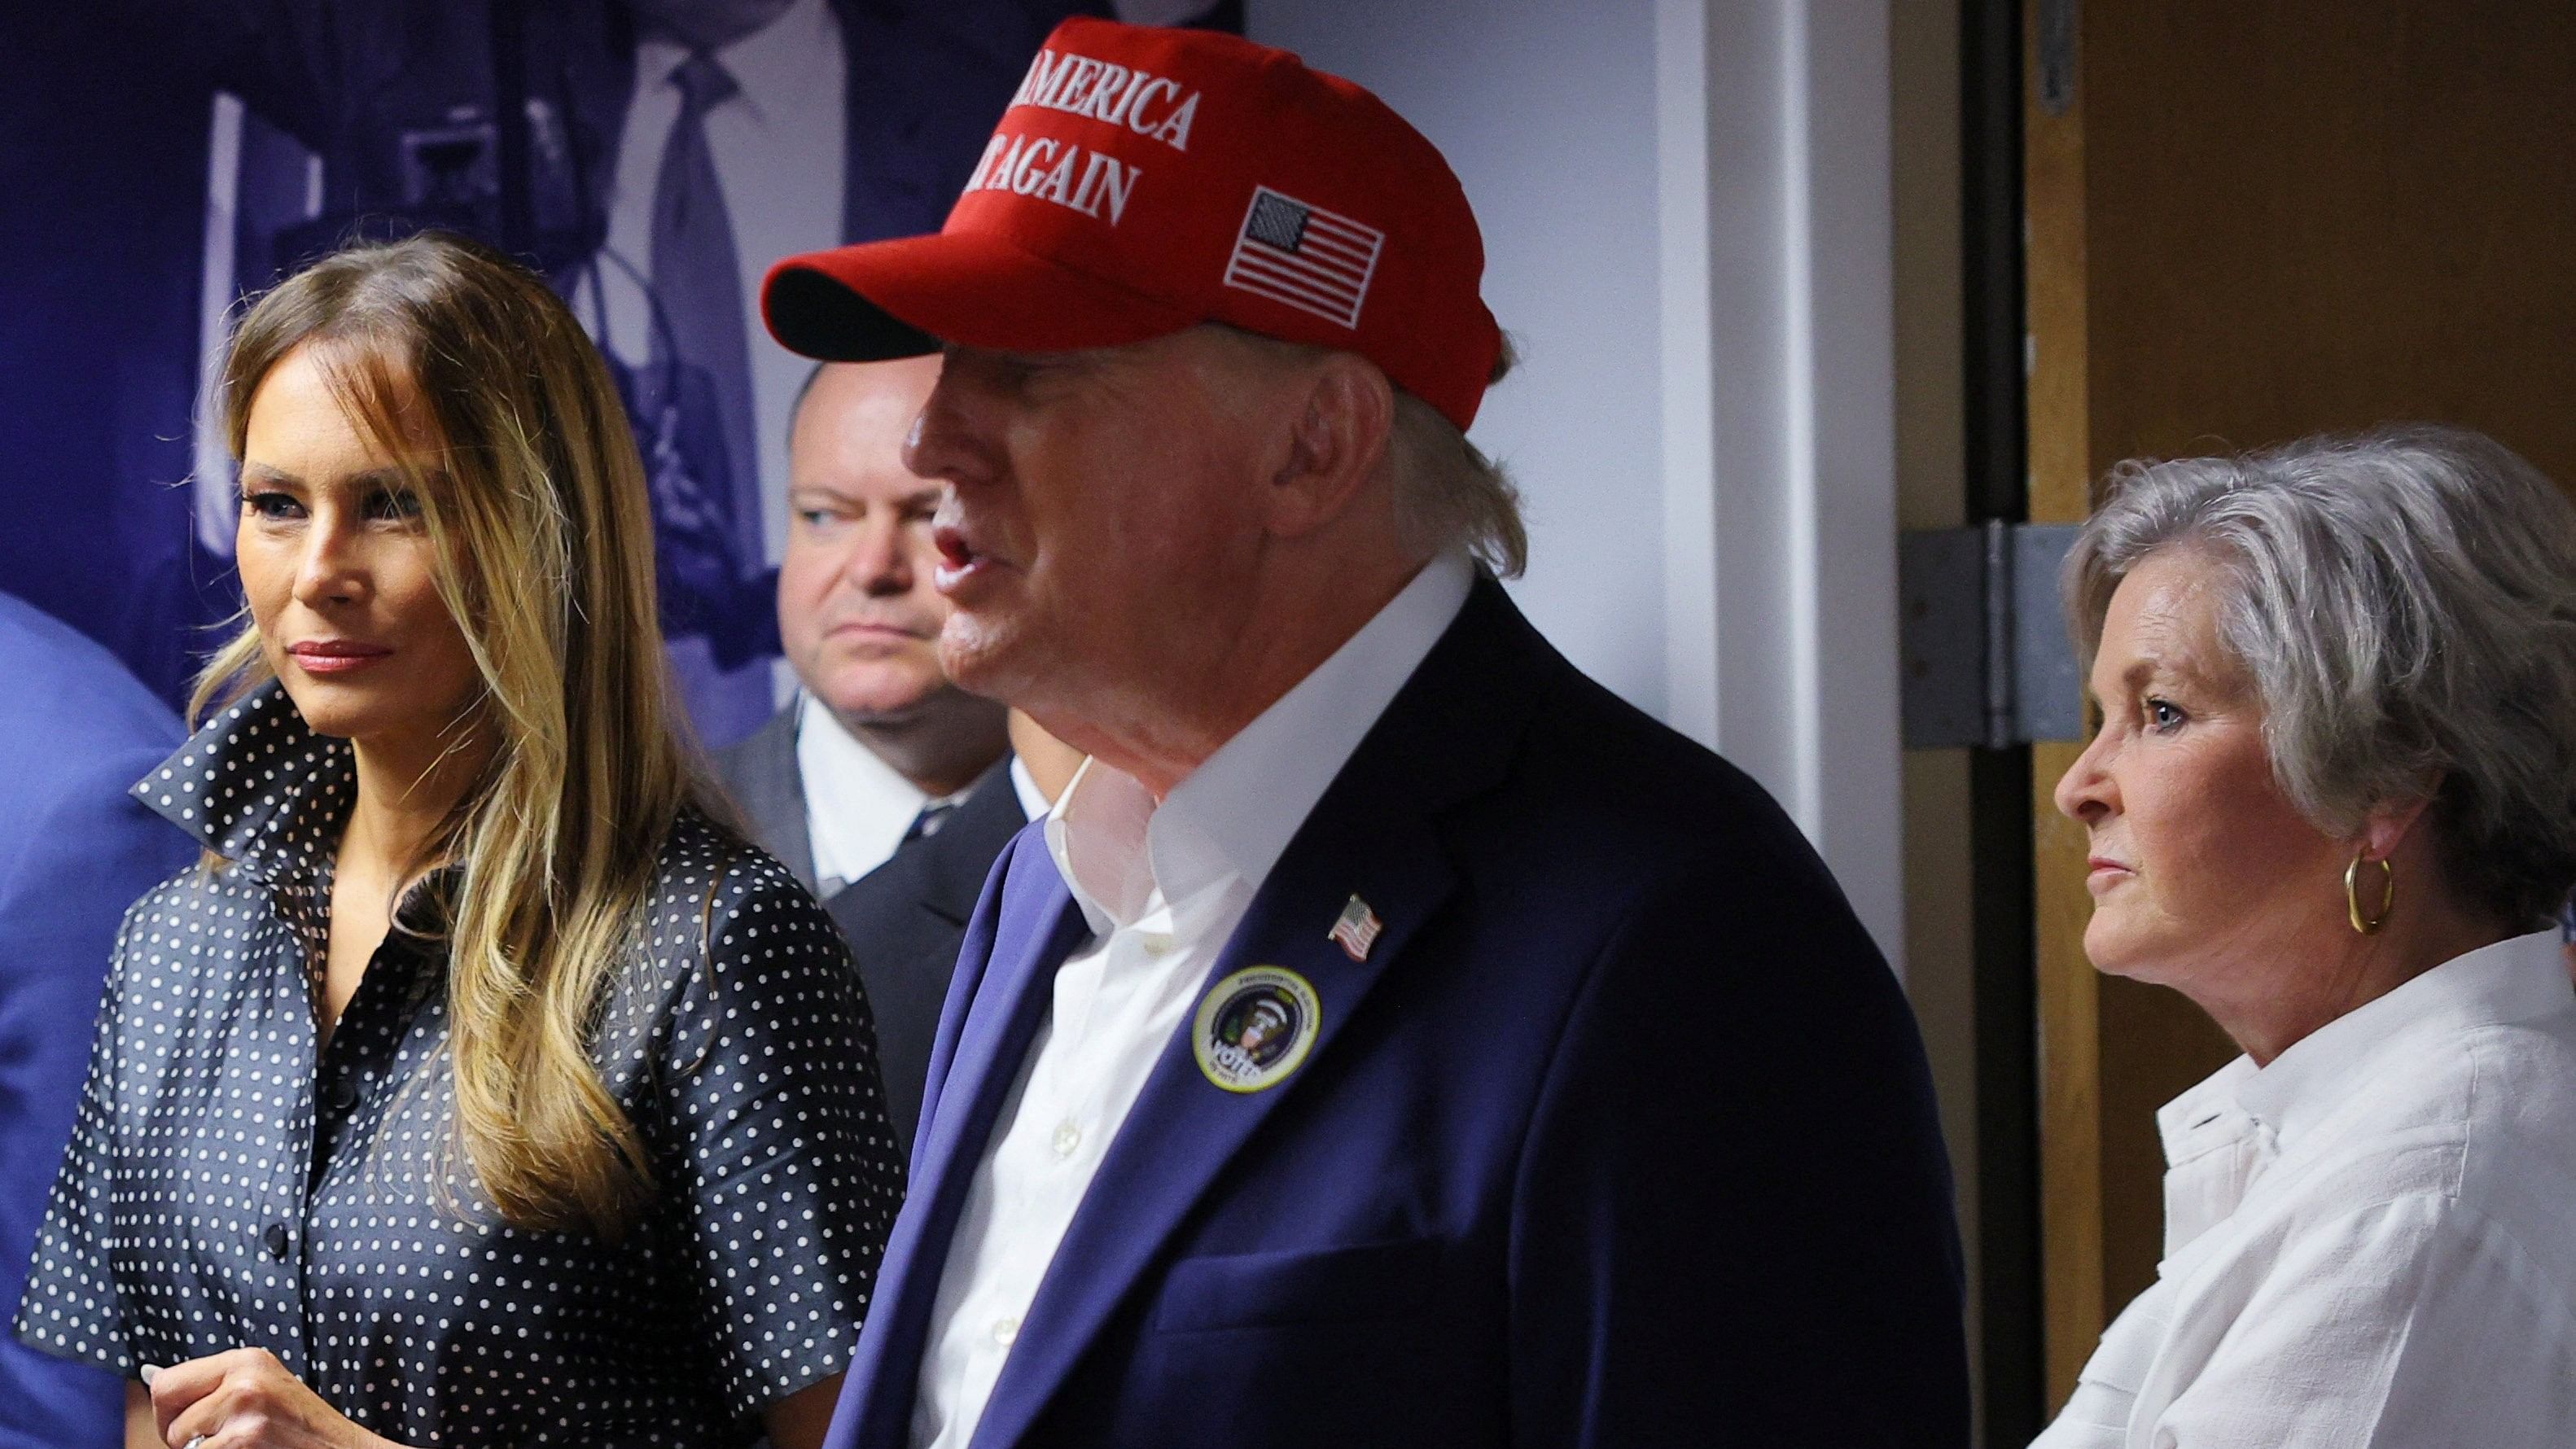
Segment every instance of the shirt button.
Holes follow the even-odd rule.
[[[1074,1122],[1067,1120],[1054,1129],[1052,1140],[1053,1151],[1060,1157],[1070,1156],[1080,1144],[1082,1133]]]
[[[344,1074],[336,1080],[331,1089],[331,1101],[338,1110],[346,1111],[355,1105],[360,1095],[358,1084],[352,1075]]]
[[[272,1258],[282,1260],[286,1257],[289,1244],[288,1229],[282,1223],[272,1223],[265,1228],[262,1237],[263,1246]]]
[[[1174,939],[1169,933],[1149,932],[1141,935],[1140,942],[1146,953],[1158,956],[1168,953],[1175,945]]]
[[[1015,1317],[1006,1317],[995,1322],[991,1330],[991,1338],[996,1346],[1007,1349],[1012,1345],[1015,1340],[1020,1327],[1020,1320]]]

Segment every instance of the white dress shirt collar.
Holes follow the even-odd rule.
[[[2388,1049],[2403,1036],[2440,1035],[2525,1020],[2566,1007],[2575,992],[2561,954],[2559,934],[2554,928],[2500,941],[2453,958],[2308,1034],[2260,1070],[2245,1075],[2235,1091],[2239,1105],[2287,1146],[2346,1100],[2363,1077],[2389,1059]]]
[[[795,750],[805,801],[811,851],[818,881],[848,883],[863,877],[891,857],[930,798],[845,729],[831,711],[810,693],[800,693]]]
[[[1459,612],[1474,582],[1474,566],[1464,553],[1444,553],[1431,561],[1358,632],[1174,787],[1158,807],[1140,781],[1095,759],[1086,763],[1050,813],[1045,831],[1049,850],[1096,935],[1138,918],[1159,889],[1165,902],[1184,902],[1229,875],[1256,892],[1324,792]]]
[[[1033,820],[1046,816],[1051,807],[1047,797],[1022,758],[1015,753],[1010,756],[1008,769],[1014,793],[1024,819]]]

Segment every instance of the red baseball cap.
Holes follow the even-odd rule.
[[[917,354],[944,342],[1029,353],[1138,343],[1203,321],[1362,355],[1464,430],[1473,419],[1502,345],[1499,330],[1477,292],[1484,262],[1480,234],[1460,184],[1432,143],[1365,89],[1307,67],[1293,54],[1218,33],[1073,18],[1058,26],[1038,54],[940,232],[789,257],[772,267],[763,286],[763,312],[772,334],[790,350],[818,359],[856,361]]]

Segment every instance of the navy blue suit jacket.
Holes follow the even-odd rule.
[[[824,906],[851,945],[875,1029],[887,1117],[897,1143],[909,1148],[918,1136],[923,1084],[963,933],[994,860],[1028,821],[1006,756],[984,775],[936,833],[905,841],[885,863],[834,895]]]
[[[0,593],[0,1323],[15,1315],[36,1230],[72,1124],[115,934],[126,909],[155,883],[183,868],[194,843],[125,794],[183,741],[179,720],[100,646],[17,599]],[[0,1331],[0,1449],[86,1449],[123,1443],[122,1382],[103,1370],[38,1354]]]
[[[1272,1089],[1237,1095],[1204,1079],[1184,1031],[1166,1044],[1039,1287],[973,1441],[974,1445],[1450,1446],[1962,1446],[1967,1434],[1966,1364],[1949,1178],[1919,1040],[1900,989],[1821,863],[1776,805],[1743,774],[1614,698],[1551,650],[1488,578],[1306,819],[1210,972],[1278,964],[1304,975],[1321,998],[1321,1032],[1301,1068]],[[886,1449],[906,1443],[932,1307],[965,1191],[1047,1005],[1054,971],[1087,932],[1035,828],[997,862],[964,944],[929,1073],[927,1127],[830,1440],[831,1449]],[[1385,922],[1367,959],[1354,962],[1326,933],[1353,893]]]

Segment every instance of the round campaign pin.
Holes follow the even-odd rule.
[[[1277,966],[1255,966],[1227,975],[1206,993],[1196,1012],[1192,1040],[1197,1062],[1210,1083],[1231,1092],[1248,1093],[1272,1087],[1295,1071],[1311,1048],[1320,1027],[1320,1001],[1310,984],[1299,974]]]

